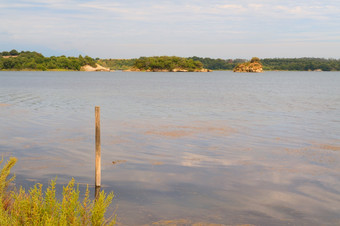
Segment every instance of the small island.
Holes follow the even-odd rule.
[[[260,64],[260,59],[257,57],[253,57],[251,60],[251,61],[239,64],[235,67],[233,71],[236,72],[251,72],[258,73],[263,72],[263,67],[261,63]]]
[[[203,64],[199,61],[191,59],[173,56],[157,56],[153,57],[141,57],[135,61],[133,66],[125,71],[136,71],[141,72],[139,71],[150,72],[210,72],[211,70],[203,68]]]

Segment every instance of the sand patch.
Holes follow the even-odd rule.
[[[87,139],[84,137],[76,137],[74,138],[67,138],[62,141],[64,142],[77,143],[83,141]]]
[[[15,56],[1,56],[4,58],[15,58],[19,56],[17,55],[13,55]]]
[[[125,163],[128,161],[126,160],[115,160],[117,161],[112,161],[112,164],[115,165]]]
[[[340,151],[340,146],[336,146],[325,144],[318,146],[322,149],[336,151]]]
[[[202,222],[193,222],[192,220],[184,219],[179,219],[175,220],[163,220],[156,222],[152,223],[152,225],[159,226],[188,226],[186,225],[195,226],[233,226],[231,225],[221,224]],[[237,225],[232,225],[235,226],[255,226],[251,224],[235,224]]]
[[[180,128],[187,129],[191,130],[195,132],[201,132],[214,133],[224,135],[228,135],[232,133],[236,132],[236,130],[232,128],[220,127],[207,127],[203,126],[199,127],[193,126],[179,126],[176,128]]]
[[[285,148],[285,151],[289,154],[302,156],[310,161],[318,162],[319,163],[332,164],[336,163],[336,159],[337,159],[336,155],[337,153],[333,151],[340,151],[340,147],[338,146],[326,144],[313,144],[311,145],[299,148]]]
[[[111,138],[109,142],[109,144],[114,145],[128,143],[132,141],[122,136],[117,136],[112,138]]]
[[[89,65],[86,65],[81,67],[81,71],[110,71],[110,69],[102,66],[98,64],[96,64],[96,67],[93,67]]]
[[[215,135],[226,136],[236,132],[236,130],[232,128],[221,127],[201,126],[164,126],[157,130],[150,130],[144,133],[147,135],[155,135],[162,136],[170,138],[178,138],[192,136],[198,134],[210,134]]]
[[[164,163],[160,161],[150,161],[151,164],[156,166],[157,165],[163,165]]]
[[[173,131],[148,131],[144,133],[147,135],[156,135],[168,137],[173,138],[178,138],[182,137],[189,136],[193,135],[193,132],[187,131],[175,130]]]

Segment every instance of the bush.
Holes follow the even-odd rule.
[[[9,53],[11,56],[15,56],[19,55],[19,52],[16,50],[14,49],[9,52]]]
[[[250,62],[251,63],[256,63],[260,62],[260,59],[257,57],[253,57]]]
[[[203,68],[203,64],[200,62],[193,59],[184,58],[180,57],[172,56],[156,56],[154,57],[141,57],[134,62],[134,67],[139,69],[142,70],[152,70],[150,71],[165,70],[172,71],[175,69],[182,69],[190,71],[199,70]]]
[[[113,198],[113,193],[106,195],[104,191],[100,192],[96,200],[92,201],[89,198],[89,189],[87,187],[83,201],[79,202],[79,187],[75,188],[75,180],[73,179],[69,182],[67,186],[63,188],[63,198],[61,202],[56,199],[55,190],[56,180],[52,180],[44,194],[42,188],[42,184],[37,183],[27,192],[21,187],[18,191],[9,184],[16,178],[14,176],[7,180],[11,169],[15,164],[17,160],[16,158],[10,158],[1,171],[0,176],[0,225],[86,225],[115,225],[115,220],[110,219],[105,219],[104,215]],[[0,164],[4,161],[1,159]]]
[[[88,56],[84,58],[80,55],[79,58],[62,56],[58,57],[53,56],[51,57],[44,57],[41,53],[27,51],[25,52],[23,51],[19,54],[16,50],[12,50],[9,52],[5,52],[7,51],[0,52],[1,56],[0,56],[0,70],[19,70],[26,69],[39,70],[58,69],[67,70],[71,70],[80,71],[81,67],[87,64],[92,65],[90,66],[96,67],[96,61]],[[1,57],[2,56],[6,58]]]

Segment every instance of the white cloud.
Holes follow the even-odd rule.
[[[230,5],[222,5],[218,6],[218,8],[227,9],[239,9],[244,10],[245,8],[241,5],[232,4]]]
[[[190,0],[176,1],[136,1],[132,0],[126,1],[119,0],[115,1],[102,0],[90,1],[73,1],[60,0],[44,1],[40,0],[28,1],[20,1],[14,0],[5,4],[0,4],[1,11],[0,18],[2,22],[0,26],[2,33],[0,41],[4,42],[10,39],[18,43],[39,43],[49,46],[67,49],[73,46],[84,51],[91,49],[95,56],[107,56],[112,53],[116,45],[139,46],[145,51],[144,55],[155,51],[142,47],[146,45],[161,45],[164,52],[172,52],[190,55],[190,51],[201,52],[196,48],[205,49],[206,53],[200,55],[220,55],[217,48],[210,51],[208,46],[251,45],[261,43],[290,43],[294,40],[307,40],[314,43],[331,41],[335,45],[332,52],[340,52],[336,50],[340,44],[335,39],[339,37],[338,32],[340,28],[340,4],[333,1],[325,1],[321,3],[317,1],[274,1],[261,0],[256,2],[248,0],[241,0],[236,3],[229,1],[194,1]],[[196,45],[195,49],[188,46],[186,54],[183,49],[172,49],[182,45]],[[95,50],[97,45],[102,45],[106,48],[97,48],[97,54]],[[124,48],[124,54],[128,51]],[[244,48],[244,52],[250,51]]]

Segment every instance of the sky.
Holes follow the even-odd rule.
[[[79,54],[102,58],[137,58],[141,56],[155,56],[166,55],[187,57],[194,56],[229,59],[242,58],[249,59],[254,56],[262,58],[285,57],[319,57],[340,59],[340,0],[233,0],[119,0],[4,0],[0,0],[0,51],[8,51],[12,49],[41,52],[46,56],[57,55],[78,56]]]

